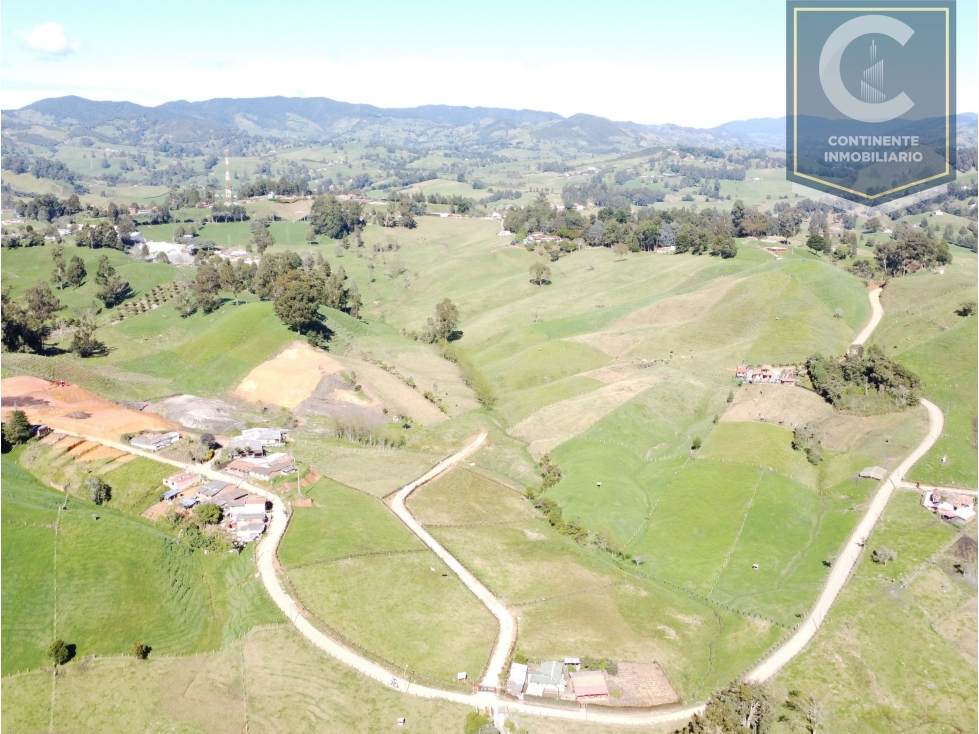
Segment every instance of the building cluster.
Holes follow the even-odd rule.
[[[930,489],[923,492],[922,504],[927,508],[933,511],[945,520],[968,522],[976,515],[975,508],[976,498],[969,495],[937,489]]]
[[[256,539],[265,531],[268,520],[266,498],[253,495],[231,483],[218,479],[205,482],[203,475],[189,470],[182,470],[162,480],[167,489],[162,496],[162,500],[172,504],[188,513],[195,505],[211,503],[222,509],[221,527],[234,535],[239,543],[246,544]]]
[[[227,455],[234,458],[223,470],[230,474],[243,479],[255,479],[268,481],[280,476],[296,473],[296,467],[292,455],[284,452],[267,452],[271,449],[285,446],[287,430],[276,428],[252,428],[243,430],[240,436],[230,441],[225,448]]]
[[[794,366],[780,367],[774,367],[770,365],[763,365],[759,367],[752,367],[742,364],[737,367],[736,376],[737,380],[742,383],[779,384],[795,385],[797,379],[796,374],[798,369]]]
[[[557,661],[546,661],[539,664],[512,663],[505,690],[508,694],[522,698],[526,696],[566,700],[576,700],[580,703],[608,700],[610,696],[605,671],[582,671],[580,658],[565,658],[563,662]]]

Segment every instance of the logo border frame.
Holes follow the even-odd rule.
[[[815,182],[823,186],[849,193],[870,201],[941,178],[948,176],[954,177],[956,169],[950,157],[955,150],[951,138],[954,127],[951,123],[951,101],[955,90],[951,88],[951,53],[954,40],[951,36],[951,24],[955,9],[954,2],[950,2],[943,7],[842,7],[826,5],[805,7],[789,2],[788,6],[792,11],[792,137],[792,167],[790,172],[793,176]],[[875,194],[871,194],[847,188],[798,171],[798,21],[800,12],[940,12],[945,14],[945,170],[941,173]]]

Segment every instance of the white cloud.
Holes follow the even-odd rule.
[[[43,23],[26,32],[20,30],[17,34],[29,48],[46,55],[57,56],[66,55],[76,52],[80,46],[77,40],[69,39],[62,24],[56,23]]]

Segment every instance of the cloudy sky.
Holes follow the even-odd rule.
[[[390,107],[441,104],[541,109],[570,115],[581,111],[620,120],[708,127],[731,120],[784,115],[784,1],[753,0],[749,3],[703,0],[604,0],[600,2],[520,2],[500,0],[479,7],[476,3],[372,0],[369,4],[295,0],[283,4],[172,0],[162,5],[5,0],[0,8],[0,89],[3,108],[16,108],[46,97],[74,94],[101,100],[125,100],[151,105],[174,99],[199,100],[217,97],[318,96]],[[978,0],[958,2],[958,107],[961,112],[979,110]]]

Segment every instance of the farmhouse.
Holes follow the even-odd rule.
[[[527,678],[527,672],[528,668],[526,664],[512,663],[507,681],[506,692],[512,695],[519,696],[523,691]]]
[[[231,454],[242,454],[256,456],[262,456],[264,453],[264,445],[261,441],[242,438],[237,438],[229,442],[226,447],[227,451]]]
[[[537,670],[529,673],[526,693],[533,696],[558,698],[566,686],[563,676],[563,664],[556,661],[547,661],[540,664]]]
[[[180,434],[177,432],[170,432],[163,434],[152,434],[150,433],[138,435],[130,439],[130,443],[135,447],[145,450],[152,451],[157,451],[171,445],[180,439]]]
[[[967,523],[976,515],[975,508],[975,498],[967,495],[939,490],[929,490],[923,493],[922,504],[933,511],[945,520],[960,520]]]
[[[775,368],[771,365],[763,365],[754,369],[745,364],[741,364],[737,368],[735,377],[739,382],[753,384],[759,383],[764,384],[777,384],[796,385],[796,367],[792,366]]]
[[[272,428],[252,428],[241,431],[241,438],[250,441],[258,441],[264,446],[272,445],[279,446],[284,444],[286,429]]]
[[[162,483],[169,489],[162,497],[166,500],[171,499],[180,493],[195,486],[200,483],[202,477],[198,473],[187,470],[182,470],[165,478]]]
[[[292,455],[283,453],[275,453],[267,456],[243,457],[233,460],[225,469],[228,473],[241,478],[253,478],[265,480],[269,480],[281,475],[294,473],[296,469]]]
[[[235,486],[223,480],[211,480],[199,488],[197,494],[198,501],[202,502],[209,501],[227,487]]]
[[[609,699],[609,692],[604,675],[602,671],[586,671],[571,674],[571,682],[576,698],[579,702],[587,701],[604,700]]]

